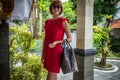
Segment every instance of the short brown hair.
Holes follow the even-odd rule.
[[[61,6],[61,11],[59,15],[62,14],[63,9],[62,2],[59,0],[54,0],[56,1],[52,1],[49,8],[51,14],[53,14],[52,11],[52,6],[59,5],[57,6]]]

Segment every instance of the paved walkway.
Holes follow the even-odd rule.
[[[112,59],[108,59],[108,62],[113,64],[115,67],[115,69],[110,71],[107,71],[94,69],[94,80],[120,80],[120,59],[118,60]],[[58,80],[73,80],[73,73],[66,74],[62,74],[62,72],[60,72],[60,74],[58,76]]]

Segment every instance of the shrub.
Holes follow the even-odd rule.
[[[114,52],[119,53],[120,51],[120,38],[115,38],[111,36],[110,38],[110,42],[111,46],[110,49]]]

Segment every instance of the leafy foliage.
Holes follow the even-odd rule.
[[[76,20],[77,16],[75,12],[76,11],[72,9],[73,7],[73,3],[71,2],[67,2],[63,3],[64,8],[62,16],[69,19],[70,23],[70,28],[71,30],[75,30],[76,28]]]
[[[117,4],[120,0],[94,0],[94,23],[99,22],[101,22],[104,17],[104,15],[115,15],[117,13],[118,9],[116,8]]]
[[[108,44],[110,43],[109,40],[110,39],[108,33],[110,32],[111,28],[100,28],[99,26],[95,26],[93,27],[94,31],[93,37],[94,39],[94,45],[93,43],[94,47],[96,47],[100,54],[102,50],[101,48],[107,47],[111,46]],[[105,43],[102,41],[107,41],[108,42],[106,46],[102,45]]]
[[[43,68],[43,66],[41,62],[40,61],[40,56],[38,56],[35,54],[30,54],[26,55],[24,54],[19,53],[15,54],[17,56],[15,56],[18,62],[17,61],[16,66],[14,63],[14,66],[11,70],[11,80],[41,80],[41,79],[45,80],[47,72],[46,74],[46,72]],[[24,62],[24,65],[21,66],[20,63],[23,63],[23,59],[24,60],[27,62]]]
[[[10,30],[10,40],[9,38],[10,42],[9,40],[10,48],[10,62],[11,78],[9,79],[14,80],[42,80],[40,79],[45,80],[47,72],[45,72],[47,71],[43,69],[43,66],[40,60],[40,56],[35,53],[30,53],[36,45],[37,43],[36,44],[36,39],[33,39],[31,36],[30,32],[29,31],[29,27],[28,29],[27,24],[24,24],[20,26],[18,25],[12,27],[11,25]]]
[[[101,53],[101,58],[100,63],[101,65],[105,65],[106,63],[106,59],[108,55],[110,52],[110,46],[111,48],[110,39],[109,32],[112,30],[108,28],[110,24],[113,20],[115,14],[118,12],[117,5],[120,0],[94,0],[94,25],[99,25],[100,23],[100,26],[102,22],[103,23],[102,26],[102,28],[97,26],[95,27],[94,28],[94,32],[93,36],[94,40],[93,45],[95,46],[99,53]]]
[[[94,30],[93,37],[93,45],[97,50],[100,55],[101,52],[102,55],[100,63],[102,65],[106,65],[106,57],[107,57],[110,52],[111,54],[110,47],[111,47],[110,42],[109,32],[111,31],[111,28],[103,28],[105,27],[102,28],[98,26],[94,26],[93,29]]]
[[[50,1],[52,0],[38,0],[39,10],[40,13],[41,11],[43,18],[42,22],[43,20],[43,22],[47,19],[51,17],[49,10]]]
[[[75,13],[77,13],[77,5],[77,1],[75,0],[68,0],[68,1],[73,3],[72,9],[75,11],[76,11]]]

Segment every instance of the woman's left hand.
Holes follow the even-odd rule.
[[[51,48],[54,48],[56,46],[57,42],[55,40],[54,42],[49,44],[50,49]]]

